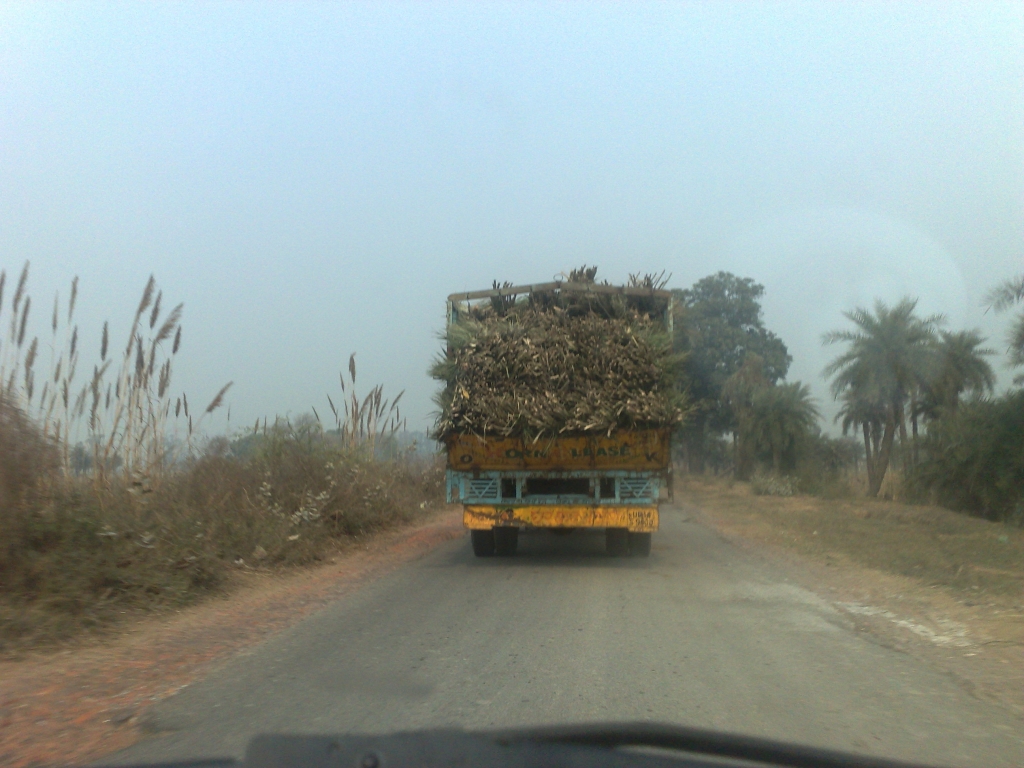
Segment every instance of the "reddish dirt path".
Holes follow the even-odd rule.
[[[94,760],[130,745],[141,737],[140,725],[149,706],[197,680],[215,664],[289,626],[368,579],[380,575],[446,541],[464,535],[459,512],[451,507],[421,525],[380,535],[340,555],[330,564],[288,575],[252,574],[242,579],[243,584],[226,597],[215,598],[171,616],[149,617],[125,628],[120,636],[94,645],[21,660],[0,662],[0,764],[14,768]]]

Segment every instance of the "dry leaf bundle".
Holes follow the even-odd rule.
[[[573,434],[610,434],[619,429],[669,427],[682,421],[685,400],[677,388],[679,357],[672,354],[671,340],[660,319],[665,307],[647,297],[538,293],[517,301],[506,298],[470,309],[446,331],[447,353],[433,365],[432,375],[446,384],[436,399],[440,409],[434,435],[440,440],[453,433],[535,437]]]

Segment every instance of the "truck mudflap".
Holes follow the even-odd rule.
[[[659,520],[658,508],[650,506],[568,505],[464,505],[464,526],[471,530],[486,530],[499,526],[558,528],[624,528],[632,532],[652,532],[658,530]]]

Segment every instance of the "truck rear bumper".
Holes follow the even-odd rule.
[[[464,505],[464,527],[473,530],[486,530],[498,526],[567,528],[587,527],[608,528],[625,528],[632,532],[652,532],[658,529],[659,515],[657,506],[567,505],[548,504],[544,505]]]

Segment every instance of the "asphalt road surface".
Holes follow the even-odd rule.
[[[260,732],[382,732],[437,726],[477,728],[620,720],[650,720],[698,726],[943,765],[1024,766],[1024,723],[1002,708],[974,698],[951,677],[856,632],[843,615],[819,597],[788,582],[785,572],[749,557],[705,527],[690,520],[684,508],[667,507],[649,559],[611,559],[604,554],[603,535],[591,533],[523,535],[515,559],[476,559],[467,538],[445,543],[220,667],[203,681],[158,704],[150,716],[151,737],[103,762],[150,762],[214,756],[242,756],[249,737]]]

